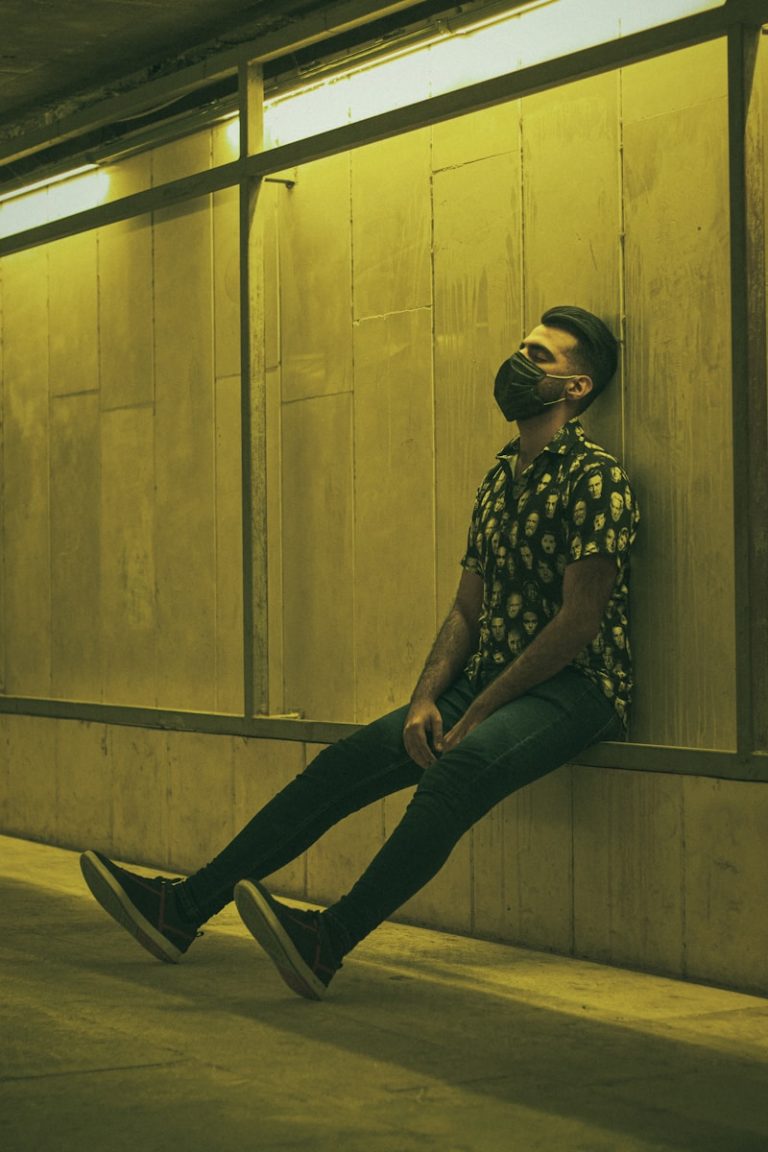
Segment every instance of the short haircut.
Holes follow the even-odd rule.
[[[592,377],[593,387],[579,410],[584,411],[602,392],[614,376],[618,363],[618,342],[604,322],[592,313],[575,306],[557,306],[547,310],[541,317],[541,324],[566,331],[578,341],[570,356],[582,366],[584,373]]]

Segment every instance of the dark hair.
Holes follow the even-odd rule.
[[[570,355],[592,379],[593,387],[579,411],[584,411],[602,392],[610,382],[615,373],[618,362],[618,342],[603,321],[593,314],[576,306],[557,306],[547,310],[541,317],[541,324],[563,330],[576,337],[577,345]]]

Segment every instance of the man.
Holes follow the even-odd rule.
[[[242,919],[294,992],[319,1000],[350,950],[437,873],[462,835],[504,797],[572,759],[591,743],[623,735],[632,685],[627,627],[628,561],[638,516],[628,478],[614,457],[586,439],[578,417],[612,379],[617,363],[617,343],[601,320],[578,307],[551,308],[497,374],[494,395],[506,419],[517,421],[519,436],[501,451],[477,492],[456,600],[440,631],[409,703],[325,750],[261,810],[213,861],[185,881],[140,878],[90,850],[81,857],[84,876],[94,896],[149,952],[166,961],[179,961],[206,921],[234,898]],[[324,912],[296,910],[273,898],[260,882],[300,854],[343,817],[393,792],[418,785],[402,820],[349,893]]]

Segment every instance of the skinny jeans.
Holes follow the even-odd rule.
[[[402,741],[408,705],[401,707],[323,750],[305,770],[266,804],[219,855],[183,885],[204,922],[232,900],[234,884],[245,878],[261,880],[289,863],[347,815],[407,787],[417,787],[401,820],[352,889],[325,913],[341,931],[347,952],[436,875],[463,834],[502,799],[561,766],[598,740],[622,738],[623,727],[612,704],[594,683],[571,666],[494,712],[453,748],[424,770],[411,760]],[[446,734],[468,709],[477,691],[462,674],[437,701]]]

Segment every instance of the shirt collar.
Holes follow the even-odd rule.
[[[559,429],[540,454],[567,455],[575,446],[585,442],[585,433],[578,417],[574,417]],[[520,447],[520,441],[519,436],[507,444],[497,455],[497,459],[506,460],[514,459],[519,455]]]

